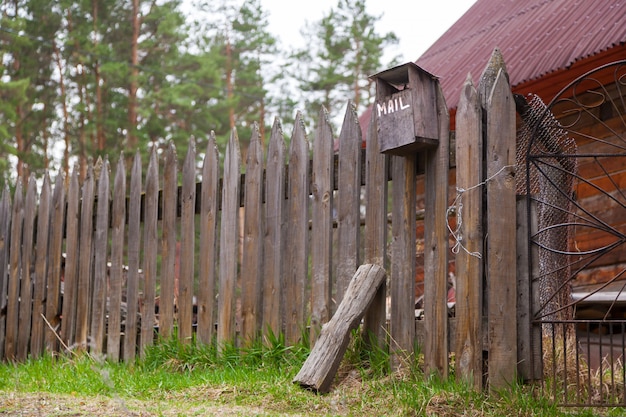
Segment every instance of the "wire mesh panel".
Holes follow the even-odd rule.
[[[543,357],[534,359],[543,361],[544,386],[554,399],[562,405],[601,406],[626,405],[624,393],[624,363],[626,311],[626,60],[601,67],[582,76],[560,92],[550,104],[544,105],[537,96],[515,97],[522,124],[518,137],[518,164],[525,164],[526,168],[518,178],[518,192],[528,194],[531,250],[532,291],[535,295],[533,309],[534,324],[542,329]]]

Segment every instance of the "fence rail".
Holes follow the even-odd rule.
[[[389,278],[376,295],[363,325],[382,342],[388,334],[394,369],[413,359],[415,335],[416,190],[424,187],[424,258],[425,316],[419,327],[427,370],[447,376],[449,347],[447,296],[449,245],[448,219],[449,191],[449,114],[440,88],[437,97],[439,144],[435,149],[409,156],[387,156],[378,152],[377,117],[373,116],[366,136],[367,150],[362,151],[363,138],[353,105],[348,106],[339,137],[339,151],[333,152],[333,136],[326,112],[321,111],[310,143],[299,115],[287,149],[279,121],[274,123],[266,150],[257,129],[253,130],[244,165],[236,132],[232,132],[223,160],[219,158],[213,134],[209,138],[198,183],[196,147],[191,142],[179,176],[174,147],[167,148],[160,164],[153,151],[143,177],[142,159],[137,152],[128,171],[123,157],[118,161],[111,181],[109,161],[90,166],[81,184],[76,168],[67,181],[60,175],[53,185],[46,174],[39,192],[34,176],[25,184],[18,180],[12,197],[6,187],[0,199],[0,358],[11,361],[66,349],[88,349],[114,360],[132,361],[155,341],[155,332],[166,338],[174,334],[189,343],[195,330],[198,343],[245,344],[263,336],[284,334],[287,344],[296,344],[307,333],[313,344],[323,324],[329,321],[360,263],[374,263],[386,268]],[[511,381],[516,370],[515,300],[515,195],[510,193],[511,162],[504,155],[514,155],[514,106],[501,59],[496,52],[477,89],[467,82],[457,116],[456,148],[457,184],[467,190],[476,185],[476,192],[463,195],[464,221],[453,235],[464,245],[457,255],[457,324],[452,349],[457,351],[457,375],[482,385],[482,342],[488,330],[489,372],[498,386]],[[483,295],[483,261],[470,252],[483,252],[483,228],[489,227],[487,294]],[[489,212],[480,215],[485,176],[490,176]],[[482,146],[492,146],[486,173],[482,173]],[[489,305],[488,327],[483,326],[483,298]],[[425,173],[416,176],[418,157],[424,159]],[[386,298],[392,299],[387,325]],[[489,218],[492,223],[482,226],[481,217]],[[388,238],[388,215],[393,219]]]

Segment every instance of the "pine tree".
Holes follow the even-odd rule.
[[[374,94],[374,86],[368,77],[384,68],[381,62],[385,48],[397,42],[397,37],[392,32],[381,35],[376,32],[375,24],[381,17],[370,15],[366,9],[366,0],[339,0],[336,6],[315,23],[307,25],[303,31],[307,47],[296,51],[292,56],[292,70],[302,92],[306,111],[308,116],[317,114],[322,105],[333,115],[340,114],[348,100],[352,100],[358,111],[362,111],[369,105]]]

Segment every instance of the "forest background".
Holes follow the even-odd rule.
[[[276,116],[280,118],[285,132],[289,132],[297,110],[301,110],[309,130],[323,105],[334,118],[342,114],[349,99],[359,112],[371,103],[375,90],[368,76],[399,62],[381,62],[385,48],[398,42],[394,33],[377,34],[375,23],[381,18],[367,13],[366,0],[339,0],[319,21],[302,23],[306,48],[284,50],[267,28],[267,14],[259,0],[198,0],[185,3],[185,13],[179,0],[2,0],[0,10],[0,186],[13,185],[17,176],[26,177],[32,173],[41,179],[44,172],[68,174],[75,164],[84,176],[89,161],[104,156],[114,161],[121,157],[128,158],[138,150],[144,155],[155,149],[159,152],[173,142],[182,158],[192,137],[195,142],[201,159],[210,131],[216,132],[219,152],[223,152],[232,129],[236,128],[244,152],[253,127],[257,122],[263,139]]]

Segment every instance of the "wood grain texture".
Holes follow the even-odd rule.
[[[317,127],[313,143],[313,153],[311,187],[312,204],[311,227],[311,267],[312,271],[311,292],[311,326],[310,337],[311,343],[315,343],[323,325],[331,318],[332,298],[332,240],[333,220],[332,216],[333,204],[333,177],[334,173],[333,154],[333,136],[328,113],[326,109],[322,109],[319,114]]]
[[[76,300],[76,317],[75,342],[78,350],[86,350],[88,347],[88,337],[90,318],[90,307],[93,272],[93,231],[94,227],[93,223],[95,194],[95,188],[94,169],[93,164],[90,163],[83,183],[81,195],[80,226],[79,245],[78,249],[79,255]]]
[[[42,354],[44,346],[44,329],[45,323],[42,317],[45,312],[45,308],[47,288],[48,248],[50,240],[49,238],[51,197],[51,189],[49,176],[46,172],[41,188],[37,213],[35,272],[33,286],[32,324],[30,344],[30,355],[35,358]]]
[[[183,165],[181,193],[180,197],[181,215],[181,234],[180,267],[178,302],[178,339],[184,343],[190,343],[193,333],[193,310],[195,251],[195,226],[196,180],[195,174],[196,160],[195,142],[191,138]]]
[[[170,142],[164,157],[163,167],[162,218],[161,253],[161,274],[159,306],[159,334],[165,338],[172,336],[174,324],[174,311],[178,293],[178,287],[177,283],[180,269],[176,265],[177,241],[177,234],[178,178],[177,155],[174,145]]]
[[[293,381],[308,389],[323,393],[328,392],[339,365],[347,348],[350,337],[350,332],[358,326],[368,306],[374,297],[379,287],[386,277],[385,270],[379,266],[370,264],[364,264],[359,267],[346,289],[345,296],[331,320],[323,327],[318,339],[309,356],[296,376]]]
[[[284,301],[282,297],[283,291],[283,255],[284,245],[282,225],[285,212],[285,180],[286,176],[285,163],[285,144],[282,130],[279,120],[275,119],[272,127],[269,144],[266,165],[265,213],[265,226],[264,245],[265,251],[263,289],[263,331],[264,337],[277,336],[283,331]]]
[[[226,150],[224,164],[222,199],[222,211],[220,237],[219,293],[218,300],[218,318],[217,339],[218,349],[223,349],[225,344],[235,344],[235,320],[236,286],[238,267],[238,244],[239,228],[238,217],[240,204],[239,197],[241,159],[238,138],[235,130],[233,129]]]
[[[245,346],[250,346],[258,337],[261,324],[262,302],[261,298],[263,262],[263,248],[262,243],[264,227],[263,204],[263,149],[257,123],[255,123],[247,152],[244,201],[243,237],[241,275],[241,306],[242,316],[241,335]]]
[[[295,121],[289,152],[289,161],[287,199],[285,226],[285,248],[283,261],[285,265],[283,272],[284,279],[285,321],[285,340],[288,345],[294,345],[300,340],[305,324],[305,292],[308,273],[308,237],[309,165],[309,150],[302,116],[299,112]]]
[[[335,298],[337,303],[341,302],[349,282],[360,263],[359,255],[360,241],[360,208],[361,174],[361,155],[362,137],[355,108],[350,101],[347,107],[339,137],[339,152],[338,181],[339,187],[337,201],[337,230],[338,234],[337,243],[337,285]]]
[[[108,259],[109,215],[109,189],[110,185],[108,160],[103,160],[99,176],[97,180],[97,194],[95,220],[95,227],[93,240],[94,244],[94,264],[93,268],[94,272],[93,283],[93,295],[91,311],[90,332],[90,345],[91,351],[98,355],[104,353],[104,344],[106,328],[105,321],[107,314],[107,304],[109,280],[107,264]]]
[[[457,202],[457,224],[460,228],[456,237],[463,246],[458,248],[456,256],[456,297],[455,314],[457,323],[454,350],[456,354],[456,372],[457,380],[467,381],[477,390],[482,389],[482,373],[483,347],[481,343],[482,323],[483,233],[482,223],[483,219],[482,207],[484,187],[478,185],[483,181],[482,158],[483,143],[482,126],[482,111],[477,91],[469,75],[463,87],[456,115],[456,183],[459,194]]]
[[[389,157],[380,153],[378,131],[377,127],[378,119],[375,115],[371,119],[368,131],[365,161],[366,167],[366,203],[364,245],[364,262],[386,268],[388,260],[386,252],[387,238],[387,221],[388,187],[387,174]],[[386,308],[387,282],[382,282],[364,317],[364,332],[367,337],[368,343],[376,343],[382,348],[386,337]]]
[[[202,178],[200,222],[200,250],[198,278],[199,282],[198,301],[198,322],[197,335],[199,343],[211,344],[214,334],[215,316],[214,312],[215,304],[215,291],[217,275],[217,236],[219,200],[219,160],[214,131],[210,133],[203,163]]]
[[[138,150],[134,157],[130,177],[130,191],[128,205],[128,244],[127,249],[128,269],[126,294],[127,298],[127,312],[123,352],[125,362],[133,362],[136,356],[138,339],[138,328],[139,324],[135,312],[139,311],[140,251],[141,236],[140,231],[141,207],[142,185],[142,175],[141,158]]]
[[[439,84],[437,81],[436,101],[439,129],[439,144],[437,148],[426,150],[425,173],[425,195],[426,199],[424,225],[424,312],[426,323],[427,338],[424,348],[426,374],[435,373],[446,379],[448,375],[448,332],[447,319],[448,313],[447,302],[448,254],[448,236],[447,221],[448,199],[449,145],[449,113]]]
[[[32,322],[32,290],[34,277],[32,273],[32,267],[34,259],[34,231],[35,219],[37,211],[37,187],[35,178],[32,173],[28,182],[25,199],[24,208],[23,233],[22,237],[21,274],[19,308],[19,322],[17,351],[16,358],[21,361],[27,359]]]
[[[488,367],[490,388],[495,389],[507,387],[515,381],[517,370],[517,333],[516,308],[517,302],[516,279],[516,230],[515,167],[515,106],[508,81],[504,71],[500,70],[497,76],[488,102],[486,156],[487,193],[488,221],[487,263],[489,330],[489,363]]]
[[[143,294],[141,314],[141,324],[140,347],[139,349],[140,357],[145,357],[145,352],[146,348],[153,345],[156,324],[155,317],[156,282],[157,262],[157,232],[158,210],[158,191],[159,185],[158,162],[156,158],[156,151],[154,147],[151,152],[146,175],[145,187],[143,237]]]
[[[121,343],[122,321],[121,313],[122,305],[122,293],[124,285],[124,255],[126,223],[126,175],[125,158],[120,154],[116,169],[113,187],[111,222],[111,263],[109,273],[109,301],[107,343],[106,348],[108,360],[118,362],[121,355]],[[127,311],[126,316],[134,312]]]

